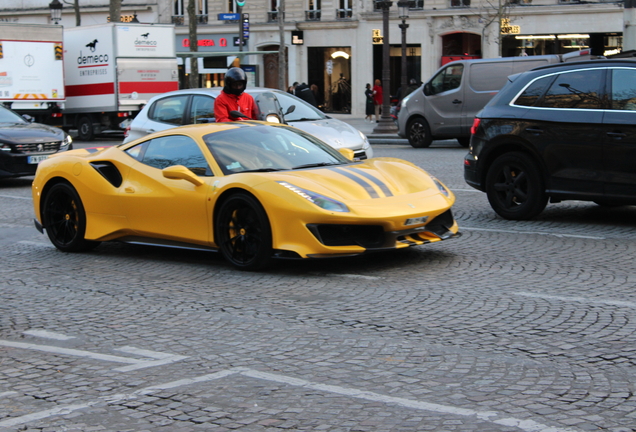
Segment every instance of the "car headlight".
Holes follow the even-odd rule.
[[[360,131],[358,131],[360,136],[363,141],[362,149],[368,149],[370,146],[370,144],[366,135]]]
[[[296,186],[286,182],[280,181],[278,183],[321,208],[328,211],[343,212],[349,212],[348,207],[343,203],[328,197],[322,195]]]
[[[70,135],[66,134],[64,139],[60,147],[60,149],[61,151],[66,150],[71,147],[72,142],[72,138]]]
[[[432,176],[431,177],[431,178],[437,187],[440,192],[444,195],[449,198],[451,193],[446,187],[443,183],[442,183],[436,178]]]

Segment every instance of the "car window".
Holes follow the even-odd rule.
[[[613,69],[612,74],[611,109],[618,110],[636,111],[636,69]]]
[[[190,137],[179,135],[173,135],[171,136],[161,137],[146,141],[126,150],[127,154],[145,164],[158,169],[163,169],[170,166],[183,165],[199,176],[209,176],[213,175],[202,152],[194,140]]]
[[[149,116],[151,120],[177,125],[183,125],[183,116],[188,97],[186,94],[178,96],[163,98],[156,101]]]
[[[582,70],[562,73],[558,75],[543,98],[538,102],[537,106],[553,108],[602,109],[602,101],[601,99],[604,71],[603,69],[593,69],[591,70]]]
[[[5,107],[0,107],[0,123],[28,123],[23,117],[19,115],[14,112],[4,108]]]
[[[190,114],[190,122],[194,124],[206,123],[210,123],[215,122],[214,109],[214,98],[208,96],[198,95],[194,95],[192,101],[191,109]]]
[[[318,120],[327,118],[322,112],[308,103],[300,99],[283,92],[277,91],[279,92],[273,92],[278,100],[283,112],[283,114],[287,112],[290,106],[295,105],[295,108],[293,112],[285,115],[285,121],[290,122],[305,120]]]
[[[512,104],[523,106],[534,106],[535,104],[541,97],[554,79],[554,76],[546,76],[538,79],[534,81],[529,85],[526,88]]]
[[[266,171],[287,170],[301,167],[310,164],[335,165],[349,163],[346,159],[331,147],[312,136],[296,129],[282,126],[255,126],[227,130],[206,135],[203,139],[221,168],[225,175],[246,171]]]
[[[431,79],[431,95],[440,93],[458,88],[460,85],[464,67],[463,64],[459,64],[446,67]]]

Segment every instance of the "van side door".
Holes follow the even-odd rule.
[[[424,115],[430,127],[433,136],[444,136],[457,137],[461,127],[461,120],[463,93],[463,86],[461,85],[464,72],[464,63],[452,63],[438,72],[425,86],[424,92],[425,98]]]

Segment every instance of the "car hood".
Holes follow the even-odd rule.
[[[8,123],[0,123],[0,138],[1,142],[18,144],[44,142],[59,141],[64,139],[64,133],[62,130],[42,124],[32,123],[21,124],[21,123],[14,124]]]
[[[295,121],[288,122],[288,126],[292,126],[317,137],[336,149],[341,148],[360,149],[365,141],[361,136],[358,130],[352,126],[346,123],[336,119],[317,119],[319,120]]]
[[[276,182],[286,182],[298,187],[313,191],[345,202],[397,197],[421,192],[425,196],[441,195],[440,191],[435,183],[427,173],[418,167],[406,161],[392,158],[374,158],[361,163],[319,168],[272,173]]]

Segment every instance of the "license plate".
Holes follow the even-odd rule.
[[[48,155],[37,155],[35,156],[28,156],[28,164],[37,164],[42,161],[48,158]]]

